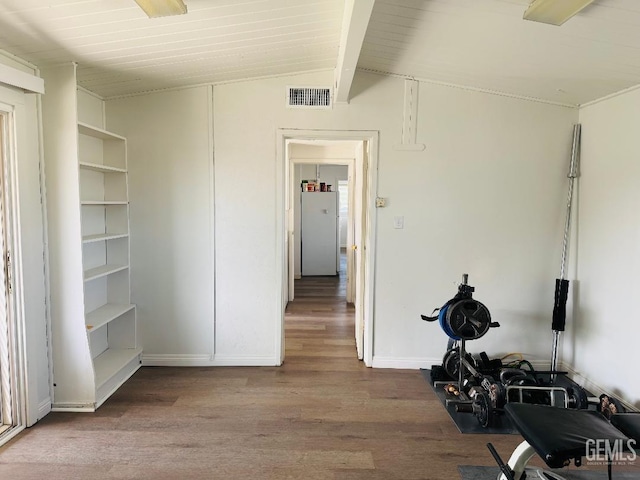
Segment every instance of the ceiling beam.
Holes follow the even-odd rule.
[[[367,28],[370,20],[375,0],[346,0],[339,48],[336,68],[335,73],[335,88],[334,103],[348,103],[349,99],[349,94],[353,80],[357,64]]]

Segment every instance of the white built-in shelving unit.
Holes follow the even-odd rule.
[[[130,267],[129,208],[126,138],[78,120],[78,93],[75,81],[75,64],[44,71],[48,94],[43,100],[43,116],[45,147],[45,168],[49,217],[49,247],[51,278],[52,342],[54,386],[54,410],[95,410],[140,367],[142,351],[137,342],[136,327],[136,309],[130,299]]]

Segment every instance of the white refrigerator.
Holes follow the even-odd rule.
[[[336,275],[339,270],[339,242],[338,192],[302,192],[301,199],[301,272],[303,276],[321,276]]]

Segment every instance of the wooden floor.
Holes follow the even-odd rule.
[[[491,440],[506,457],[520,440],[519,436],[460,435],[419,372],[367,368],[355,357],[353,309],[344,302],[344,282],[334,278],[310,278],[296,283],[296,300],[288,306],[286,318],[286,359],[282,367],[252,368],[143,368],[94,414],[53,413],[0,449],[0,479],[22,480],[159,479],[334,479],[339,480],[458,479],[458,464],[490,465],[494,463],[484,444]]]

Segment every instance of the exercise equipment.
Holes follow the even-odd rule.
[[[538,371],[519,354],[509,354],[503,358],[519,355],[520,360],[504,365],[500,359],[491,359],[483,352],[478,355],[472,355],[466,351],[466,341],[482,338],[492,327],[499,327],[499,323],[492,321],[488,308],[472,296],[475,288],[468,284],[468,275],[464,273],[457,294],[429,316],[421,315],[421,319],[431,322],[438,321],[442,329],[449,338],[448,347],[441,365],[432,367],[432,383],[444,386],[448,396],[447,405],[454,404],[456,412],[473,414],[483,428],[491,426],[496,415],[502,415],[504,406],[511,403],[535,404],[585,410],[591,404],[597,404],[599,399],[590,398],[585,390],[566,376],[567,372],[558,371],[555,367],[547,371]],[[554,310],[554,328],[564,328],[561,321],[564,317],[563,310],[566,305],[566,290],[561,280],[558,284],[559,292],[556,297],[558,308]],[[450,394],[452,385],[456,388],[455,395]],[[454,385],[451,380],[458,380]]]
[[[552,320],[553,342],[552,349],[551,370],[556,370],[558,361],[559,341],[561,332],[565,330],[566,318],[566,305],[568,296],[569,280],[565,280],[565,272],[569,250],[571,228],[571,224],[573,193],[575,180],[578,176],[579,155],[581,128],[581,124],[575,124],[573,131],[573,138],[570,165],[568,174],[569,182],[567,201],[567,207],[562,247],[560,278],[556,279],[555,284],[554,304]],[[551,380],[556,380],[553,376]]]
[[[485,335],[490,328],[500,326],[495,322],[491,322],[491,316],[487,307],[480,302],[471,297],[476,288],[468,285],[468,274],[463,274],[462,278],[462,282],[458,287],[458,293],[441,307],[434,310],[430,316],[421,315],[422,319],[429,322],[438,321],[443,331],[452,339],[456,341],[465,340],[472,340],[480,338]],[[437,311],[438,315],[433,315]]]
[[[429,322],[439,321],[440,326],[449,338],[449,349],[443,361],[444,371],[458,380],[457,386],[460,393],[458,401],[464,401],[470,403],[469,397],[463,391],[466,374],[471,364],[471,359],[467,359],[465,344],[466,340],[473,340],[484,336],[490,328],[500,327],[499,323],[491,321],[491,317],[488,308],[483,304],[472,297],[475,287],[468,285],[468,274],[462,274],[462,283],[458,285],[458,293],[440,308],[434,309],[431,316],[420,315],[422,319]]]
[[[490,359],[484,351],[479,354],[472,354],[466,351],[465,356],[467,364],[471,366],[476,370],[486,376],[496,376],[502,367],[502,362],[498,359]],[[457,379],[459,374],[460,360],[460,349],[455,342],[447,351],[443,357],[442,366],[449,379]]]
[[[500,468],[499,480],[520,480],[525,479],[564,480],[564,476],[537,468],[526,466],[536,452],[550,468],[562,468],[573,462],[577,467],[581,466],[583,456],[599,454],[601,450],[595,451],[603,445],[608,446],[606,459],[609,466],[609,479],[611,480],[611,453],[624,454],[625,451],[632,453],[630,458],[635,459],[634,446],[640,439],[640,414],[614,414],[610,422],[598,412],[591,410],[573,410],[547,406],[524,404],[509,404],[504,407],[506,413],[524,439],[522,443],[514,450],[507,464],[503,462],[493,445],[489,442],[487,446]]]

